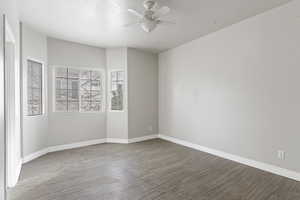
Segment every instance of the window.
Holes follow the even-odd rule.
[[[79,80],[80,72],[81,71],[72,69],[66,68],[56,68],[56,73],[55,71],[56,77],[56,111],[79,111]]]
[[[110,102],[111,100],[110,106],[111,104],[111,110],[116,111],[122,111],[123,109],[123,92],[124,76],[124,72],[122,71],[112,71],[110,75],[111,77],[111,98]]]
[[[98,112],[102,111],[102,101],[103,97],[102,84],[102,74],[100,71],[92,70],[81,70],[73,68],[56,68],[55,75],[56,89],[56,99],[55,103],[56,111],[67,112]]]
[[[41,63],[30,60],[27,60],[27,88],[27,103],[28,109],[27,115],[29,116],[42,115],[43,111],[42,100],[43,72],[43,66]]]

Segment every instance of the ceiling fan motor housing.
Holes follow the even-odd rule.
[[[144,7],[148,10],[150,10],[154,8],[157,4],[157,2],[153,0],[145,0],[144,3]]]
[[[144,18],[146,18],[148,20],[154,20],[154,16],[153,18],[154,12],[151,10],[146,10],[144,13]]]

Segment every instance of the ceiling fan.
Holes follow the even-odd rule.
[[[160,18],[166,15],[170,12],[170,8],[166,6],[160,7],[158,7],[158,4],[156,0],[145,0],[143,3],[145,10],[142,14],[138,11],[134,9],[128,9],[128,12],[132,14],[137,17],[138,17],[138,21],[136,22],[125,25],[125,27],[128,27],[134,25],[140,25],[143,30],[148,33],[154,30],[157,26],[157,25],[166,24],[175,24],[174,22],[166,21]]]

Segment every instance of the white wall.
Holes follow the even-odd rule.
[[[128,115],[128,138],[134,138],[141,137],[154,134],[158,134],[158,55],[131,48],[128,48]]]
[[[128,52],[127,48],[110,48],[105,50],[100,48],[64,41],[52,38],[47,38],[43,35],[34,31],[28,26],[24,25],[23,32],[24,47],[23,48],[24,66],[26,66],[26,59],[29,58],[44,62],[48,70],[47,91],[48,97],[46,104],[46,114],[41,117],[25,117],[24,122],[24,157],[44,149],[50,146],[69,144],[91,140],[108,138],[126,142],[129,137],[128,132],[128,97],[127,93],[128,89],[127,68],[129,63],[131,66],[130,72],[132,77],[130,83],[132,88],[131,93],[132,102],[131,127],[131,131],[130,138],[140,137],[158,133],[158,56],[153,54],[133,49]],[[124,97],[124,110],[120,112],[118,111],[109,111],[107,102],[105,112],[101,113],[79,113],[53,112],[54,99],[53,82],[53,66],[79,67],[94,68],[102,69],[107,76],[112,70],[124,70],[125,74]],[[110,85],[107,77],[106,88],[106,93],[107,101],[109,101],[109,95]],[[138,120],[139,125],[136,125],[135,120]],[[24,83],[24,90],[28,87]],[[24,98],[24,106],[27,103]],[[28,78],[24,76],[24,81]],[[25,75],[27,70],[24,70]],[[25,108],[24,113],[27,113]]]
[[[106,57],[107,61],[106,65],[108,73],[107,72],[108,76],[111,70],[124,70],[125,77],[124,94],[124,110],[120,112],[118,111],[109,111],[108,105],[107,108],[107,138],[116,139],[128,139],[128,118],[127,87],[127,48],[109,48],[107,49],[106,50]],[[107,83],[107,90],[109,93],[110,87],[110,83]],[[110,100],[108,94],[107,96],[107,102],[111,101]]]
[[[27,25],[22,23],[22,45],[23,79],[23,103],[24,107],[23,112],[24,113],[23,120],[23,157],[27,156],[33,153],[41,150],[47,147],[48,123],[48,102],[46,96],[48,95],[47,90],[47,52],[47,37],[41,33],[37,32]],[[43,115],[35,116],[27,116],[27,59],[32,59],[36,61],[40,62],[44,64],[44,80],[43,95],[44,111]]]
[[[101,113],[69,113],[53,112],[53,75],[52,66],[63,66],[95,68],[105,70],[106,64],[105,49],[94,47],[60,40],[52,38],[48,38],[48,53],[49,75],[49,100],[49,122],[48,145],[51,146],[80,142],[90,140],[105,138],[106,136],[106,116],[105,112]]]
[[[299,148],[300,134],[299,120],[300,106],[300,66],[300,26],[299,17],[300,1],[293,2],[265,13],[246,20],[240,23],[163,53],[159,57],[159,106],[160,112],[159,117],[160,133],[229,153],[275,165],[300,172]],[[286,158],[283,162],[277,158],[277,150],[286,150]]]

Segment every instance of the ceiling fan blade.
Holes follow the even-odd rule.
[[[163,20],[159,20],[157,21],[159,25],[175,25],[176,23],[177,22]]]
[[[142,14],[139,12],[133,9],[128,9],[128,13],[129,12],[134,15],[140,18],[143,18],[143,14]]]
[[[124,24],[123,27],[128,27],[136,25],[139,25],[141,23],[139,22],[130,22],[132,23]]]
[[[169,7],[165,6],[161,7],[160,9],[156,10],[154,16],[155,18],[159,18],[160,17],[168,14],[171,10]]]

